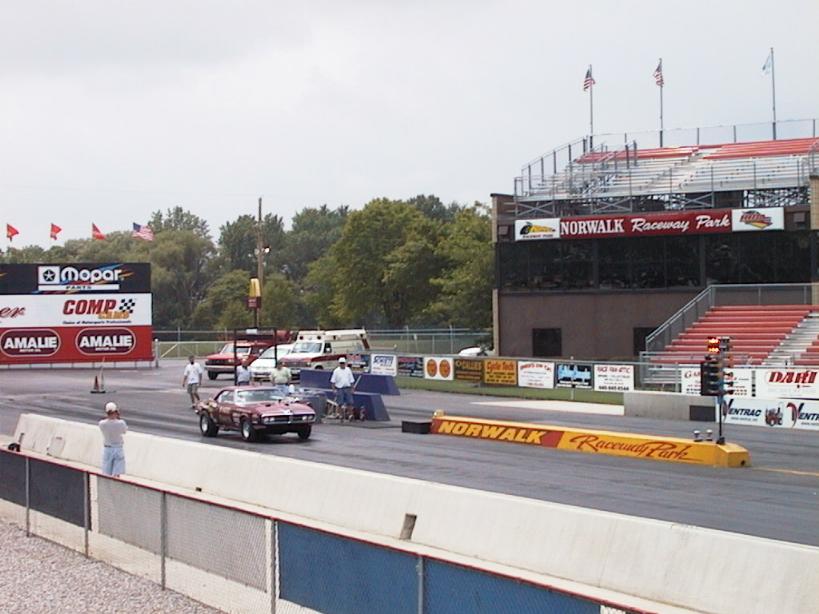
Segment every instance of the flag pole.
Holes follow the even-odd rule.
[[[776,107],[775,84],[775,72],[774,53],[774,49],[775,48],[771,47],[770,52],[771,67],[772,89],[772,111],[773,121],[772,126],[773,140],[777,140],[776,119]]]
[[[590,105],[590,137],[589,139],[590,149],[593,149],[594,124],[593,121],[593,90],[594,84],[593,80],[589,87]],[[592,66],[590,63],[589,68],[589,74],[593,74],[592,71]]]
[[[663,97],[664,81],[661,81],[660,86],[660,90],[659,94],[660,98],[660,123],[659,144],[662,149],[663,145],[664,127],[663,112]],[[662,66],[662,58],[660,58],[659,63],[660,69]]]

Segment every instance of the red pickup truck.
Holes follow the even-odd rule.
[[[251,363],[257,359],[257,357],[273,344],[269,341],[237,341],[235,351],[233,342],[226,343],[218,353],[212,354],[206,357],[205,364],[205,369],[210,380],[216,380],[220,374],[228,374],[232,377],[236,367],[240,364],[244,358],[248,358]]]

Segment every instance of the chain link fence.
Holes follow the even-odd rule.
[[[189,496],[111,478],[0,449],[0,519],[25,528],[29,534],[39,535],[227,612],[291,613],[322,612],[337,614],[374,613],[407,614],[481,612],[594,614],[632,611],[523,580],[415,552],[409,539],[406,548],[391,547]]]

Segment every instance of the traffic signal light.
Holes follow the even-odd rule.
[[[721,342],[719,337],[710,337],[707,341],[707,355],[716,355],[720,353],[721,349]]]
[[[710,355],[700,364],[701,386],[700,392],[701,396],[719,396],[721,392],[721,373],[722,369],[719,361],[714,355]]]
[[[733,395],[735,391],[735,387],[734,385],[735,381],[734,374],[733,370],[723,369],[722,375],[723,385],[723,389],[722,391],[724,395]]]

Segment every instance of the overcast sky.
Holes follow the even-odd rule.
[[[92,220],[104,231],[130,228],[131,221],[145,222],[152,211],[182,205],[207,219],[215,233],[224,221],[255,210],[256,197],[287,221],[301,207],[345,204],[357,208],[376,196],[400,198],[433,192],[446,202],[488,201],[490,192],[508,192],[523,163],[588,131],[588,96],[581,89],[587,64],[594,65],[595,129],[599,132],[652,129],[657,125],[658,97],[652,74],[660,56],[664,62],[666,128],[770,121],[770,79],[761,73],[770,46],[775,47],[778,119],[819,117],[819,1],[600,1],[568,2],[469,0],[406,1],[370,0],[283,2],[224,1],[6,0],[0,21],[0,223],[12,222],[21,232],[13,244],[48,243],[48,222],[64,227],[63,238],[88,236]]]

